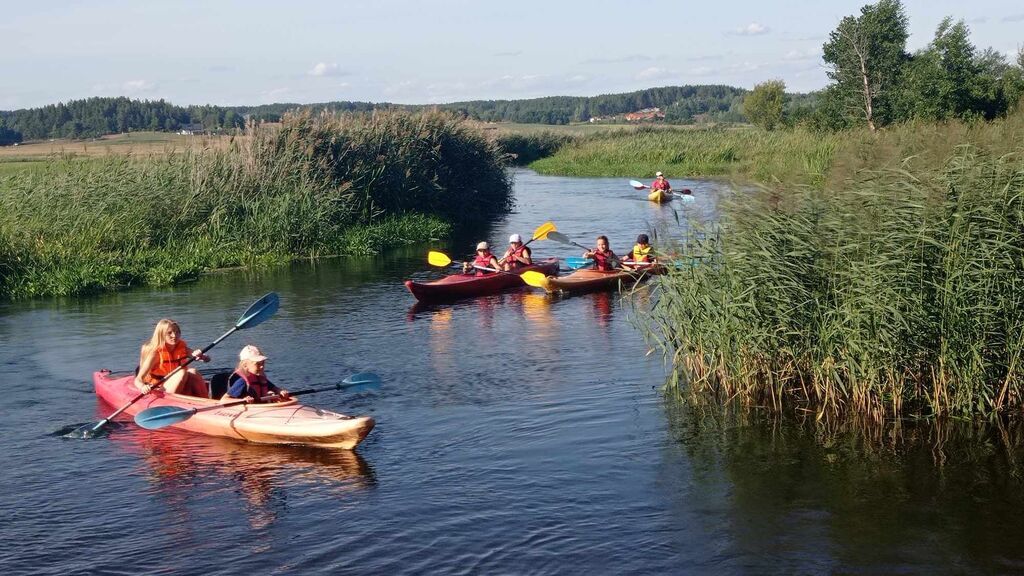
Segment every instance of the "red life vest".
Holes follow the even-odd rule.
[[[490,252],[488,251],[483,254],[477,254],[472,264],[476,267],[492,268],[491,261],[495,256]],[[478,272],[484,272],[479,270],[478,270]]]
[[[652,184],[651,188],[654,190],[663,190],[667,191],[671,189],[671,186],[667,179],[659,180],[655,180]]]
[[[509,250],[503,258],[503,262],[509,264],[513,267],[523,267],[527,265],[516,259],[520,256],[524,255],[528,248],[524,243],[517,249],[509,248]]]
[[[179,338],[173,348],[169,349],[166,345],[161,346],[155,351],[156,356],[154,363],[144,381],[150,384],[154,384],[162,378],[180,366],[190,355],[190,351],[185,341]]]
[[[247,387],[246,394],[255,398],[258,403],[262,397],[269,395],[272,391],[270,383],[266,376],[259,377],[244,371],[235,371],[233,374],[245,381]]]
[[[617,259],[614,253],[610,250],[602,253],[596,250],[592,252],[595,263],[595,269],[602,271],[608,271],[613,269],[612,261]]]

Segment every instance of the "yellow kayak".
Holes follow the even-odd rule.
[[[671,191],[659,190],[654,190],[648,194],[648,199],[651,201],[657,203],[662,203],[670,201],[673,197],[673,193]]]

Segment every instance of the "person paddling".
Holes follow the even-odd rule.
[[[619,267],[620,263],[619,259],[610,248],[608,238],[603,235],[597,237],[596,244],[596,248],[583,253],[582,257],[595,260],[595,270],[605,271],[609,271]]]
[[[636,264],[652,264],[656,263],[656,258],[653,251],[653,247],[650,244],[648,234],[639,234],[637,238],[636,243],[630,252],[623,258],[623,264],[628,265],[632,264],[632,268],[641,268]]]
[[[211,359],[199,349],[190,352],[186,341],[182,339],[179,324],[171,319],[165,318],[158,321],[150,340],[141,346],[139,366],[134,383],[141,392],[147,393],[163,378],[185,363],[190,356],[208,363]],[[201,397],[205,398],[209,396],[208,384],[195,369],[187,368],[176,372],[160,385],[164,390],[171,393]]]
[[[508,271],[527,266],[532,265],[532,254],[530,248],[524,244],[519,234],[512,234],[509,238],[510,246],[499,261],[502,265],[504,270]]]
[[[656,174],[656,178],[650,187],[652,189],[656,191],[660,190],[667,194],[671,192],[671,186],[668,180],[666,179],[661,171],[657,171]]]
[[[463,262],[463,273],[468,274],[472,273],[476,268],[476,275],[481,275],[492,272],[488,270],[480,270],[480,268],[488,268],[492,270],[500,270],[501,268],[497,259],[489,249],[489,245],[486,241],[482,241],[477,244],[475,257],[473,262]]]
[[[234,373],[229,377],[227,393],[220,399],[222,403],[231,401],[235,399],[245,398],[248,403],[260,403],[262,398],[271,394],[276,394],[283,400],[287,400],[289,396],[288,391],[280,388],[269,381],[265,373],[265,363],[267,358],[255,345],[247,345],[239,352],[239,362]]]

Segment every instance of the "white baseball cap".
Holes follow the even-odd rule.
[[[484,241],[477,243],[476,250],[485,250],[489,249],[489,244],[485,241]]]
[[[251,361],[258,362],[267,360],[266,356],[262,354],[258,347],[252,345],[247,345],[239,352],[239,357],[240,361]]]
[[[509,243],[521,243],[522,241],[521,235],[517,233],[515,234],[510,235],[509,239]]]
[[[664,176],[663,175],[663,173],[659,171],[657,172],[656,173],[656,177]]]

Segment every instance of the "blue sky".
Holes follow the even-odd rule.
[[[820,57],[821,45],[843,16],[856,13],[865,1],[828,0],[636,1],[576,1],[396,0],[317,2],[294,0],[283,2],[218,0],[169,2],[99,1],[10,2],[3,8],[0,23],[0,109],[9,110],[92,96],[124,95],[135,98],[163,98],[177,104],[250,104],[346,100],[435,103],[475,99],[513,99],[552,95],[597,95],[666,85],[719,83],[745,87],[778,77],[793,91],[817,90],[827,82]],[[911,30],[910,49],[921,48],[930,40],[939,21],[948,14],[969,24],[975,46],[994,48],[1013,56],[1024,42],[1024,2],[1004,0],[904,0]]]

